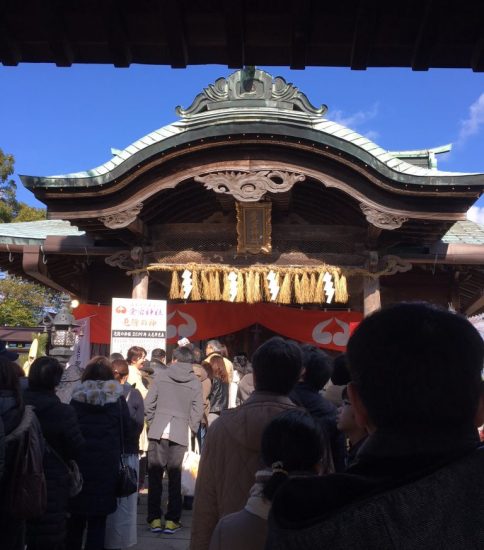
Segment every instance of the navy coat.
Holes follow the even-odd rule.
[[[83,515],[107,515],[115,511],[117,504],[116,490],[119,472],[121,449],[121,422],[123,422],[123,431],[126,439],[129,420],[129,413],[121,385],[114,381],[85,381],[73,394],[71,404],[77,414],[82,434],[86,443],[80,455],[78,463],[84,479],[83,490],[70,501],[71,513]],[[96,389],[92,388],[93,382],[97,382],[100,387]],[[117,388],[114,392],[108,391],[111,386]]]

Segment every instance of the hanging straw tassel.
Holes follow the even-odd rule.
[[[254,274],[254,286],[253,297],[254,303],[260,302],[262,301],[261,284],[261,275],[257,270]],[[264,276],[263,273],[262,276]]]
[[[301,279],[299,275],[295,273],[294,278],[294,294],[296,303],[300,304],[304,303],[303,300],[303,295],[301,285]]]
[[[213,299],[208,274],[204,269],[202,272],[201,270],[201,280],[202,294],[202,298],[205,300],[210,301]]]
[[[315,303],[316,301],[315,297],[316,293],[317,280],[315,272],[311,272],[310,279],[310,286],[308,300],[309,303]]]
[[[194,301],[199,301],[202,299],[201,294],[199,275],[199,272],[193,269],[192,274],[192,284],[191,299]]]
[[[211,291],[212,300],[216,301],[220,301],[222,297],[221,295],[220,282],[220,276],[219,271],[211,271],[209,274],[209,279]]]
[[[250,272],[245,273],[245,284],[246,302],[250,304],[253,304],[255,300],[254,299],[254,272],[252,271],[248,271]]]
[[[310,301],[310,280],[308,276],[308,274],[305,270],[301,276],[300,282],[300,286],[301,296],[302,300],[301,303],[309,303]]]
[[[291,275],[289,272],[285,274],[277,299],[278,303],[287,304],[291,304]]]
[[[342,303],[347,303],[349,297],[347,287],[347,283],[346,276],[336,271],[334,275],[335,283],[335,301]]]
[[[182,298],[180,288],[180,283],[178,273],[176,270],[172,272],[172,277],[170,289],[169,294],[170,299],[174,299],[173,300]]]
[[[228,273],[224,271],[223,280],[223,289],[222,300],[225,301],[229,302],[230,300],[230,282],[228,278]]]
[[[244,297],[245,299],[244,292],[244,277],[242,273],[241,272],[237,272],[237,294],[235,300],[235,302],[244,302]]]
[[[324,288],[324,283],[323,276],[324,278],[324,273],[322,270],[319,274],[317,282],[316,287],[314,298],[314,302],[317,303],[324,303],[325,299]]]

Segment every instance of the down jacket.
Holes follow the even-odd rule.
[[[245,403],[237,408],[223,411],[210,427],[203,447],[196,485],[192,526],[191,550],[208,550],[211,536],[219,519],[227,514],[241,510],[245,504],[254,481],[255,473],[261,468],[260,453],[261,437],[266,426],[277,415],[296,406],[288,397],[265,392],[255,391]]]
[[[127,445],[129,414],[122,387],[117,381],[98,381],[86,380],[73,393],[71,404],[76,412],[82,433],[86,443],[80,454],[78,464],[84,480],[82,491],[70,501],[71,513],[85,515],[107,515],[115,511],[117,506],[116,493],[121,451],[121,422],[123,422],[123,431],[125,438],[125,447]]]
[[[47,508],[44,516],[27,523],[27,544],[34,543],[44,548],[53,547],[63,542],[66,534],[66,520],[68,500],[68,473],[65,461],[78,458],[84,442],[76,415],[72,407],[61,402],[54,392],[29,390],[24,391],[24,400],[26,404],[33,406],[36,415],[40,423],[45,440],[47,444],[44,454],[43,462],[47,488]],[[53,449],[59,456],[50,450]]]

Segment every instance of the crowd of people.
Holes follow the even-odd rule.
[[[182,528],[183,507],[193,507],[190,548],[194,550],[385,549],[484,548],[484,529],[481,518],[484,507],[484,450],[480,443],[478,427],[484,424],[484,391],[482,379],[484,341],[465,317],[424,304],[398,304],[367,317],[351,336],[346,353],[333,358],[319,348],[275,337],[260,345],[250,361],[245,353],[236,353],[231,362],[226,347],[217,340],[210,340],[203,350],[182,338],[168,360],[163,349],[154,350],[149,361],[143,348],[133,346],[126,355],[94,356],[83,369],[81,380],[59,398],[56,393],[64,368],[50,356],[35,359],[26,378],[11,352],[0,351],[0,522],[2,549],[94,550],[127,548],[136,545],[138,491],[119,496],[120,459],[136,473],[139,491],[148,493],[147,527],[154,533],[173,534]],[[39,485],[38,502],[44,501],[40,512],[18,503],[19,465],[34,434],[40,434],[44,486]],[[196,437],[202,450],[193,502],[182,494],[182,463],[187,450]],[[167,509],[162,508],[163,476],[168,478]],[[75,477],[83,481],[73,490]]]

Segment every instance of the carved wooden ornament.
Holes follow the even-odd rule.
[[[360,207],[368,222],[376,227],[388,230],[399,229],[408,219],[407,217],[397,215],[392,213],[384,212],[363,203],[360,203]]]
[[[143,203],[138,203],[132,208],[111,214],[98,218],[107,228],[113,229],[117,229],[126,227],[136,220],[137,216],[141,211],[143,207]]]
[[[124,270],[130,270],[138,268],[143,264],[143,257],[144,253],[143,248],[139,246],[135,246],[130,250],[124,250],[117,252],[112,255],[105,258],[105,263],[113,267],[117,267]]]
[[[305,176],[301,174],[279,171],[268,171],[246,172],[219,172],[201,176],[195,176],[195,181],[203,183],[206,188],[222,194],[230,194],[236,199],[242,202],[254,202],[259,201],[267,192],[278,193],[288,192],[293,186],[297,182],[305,180]]]

